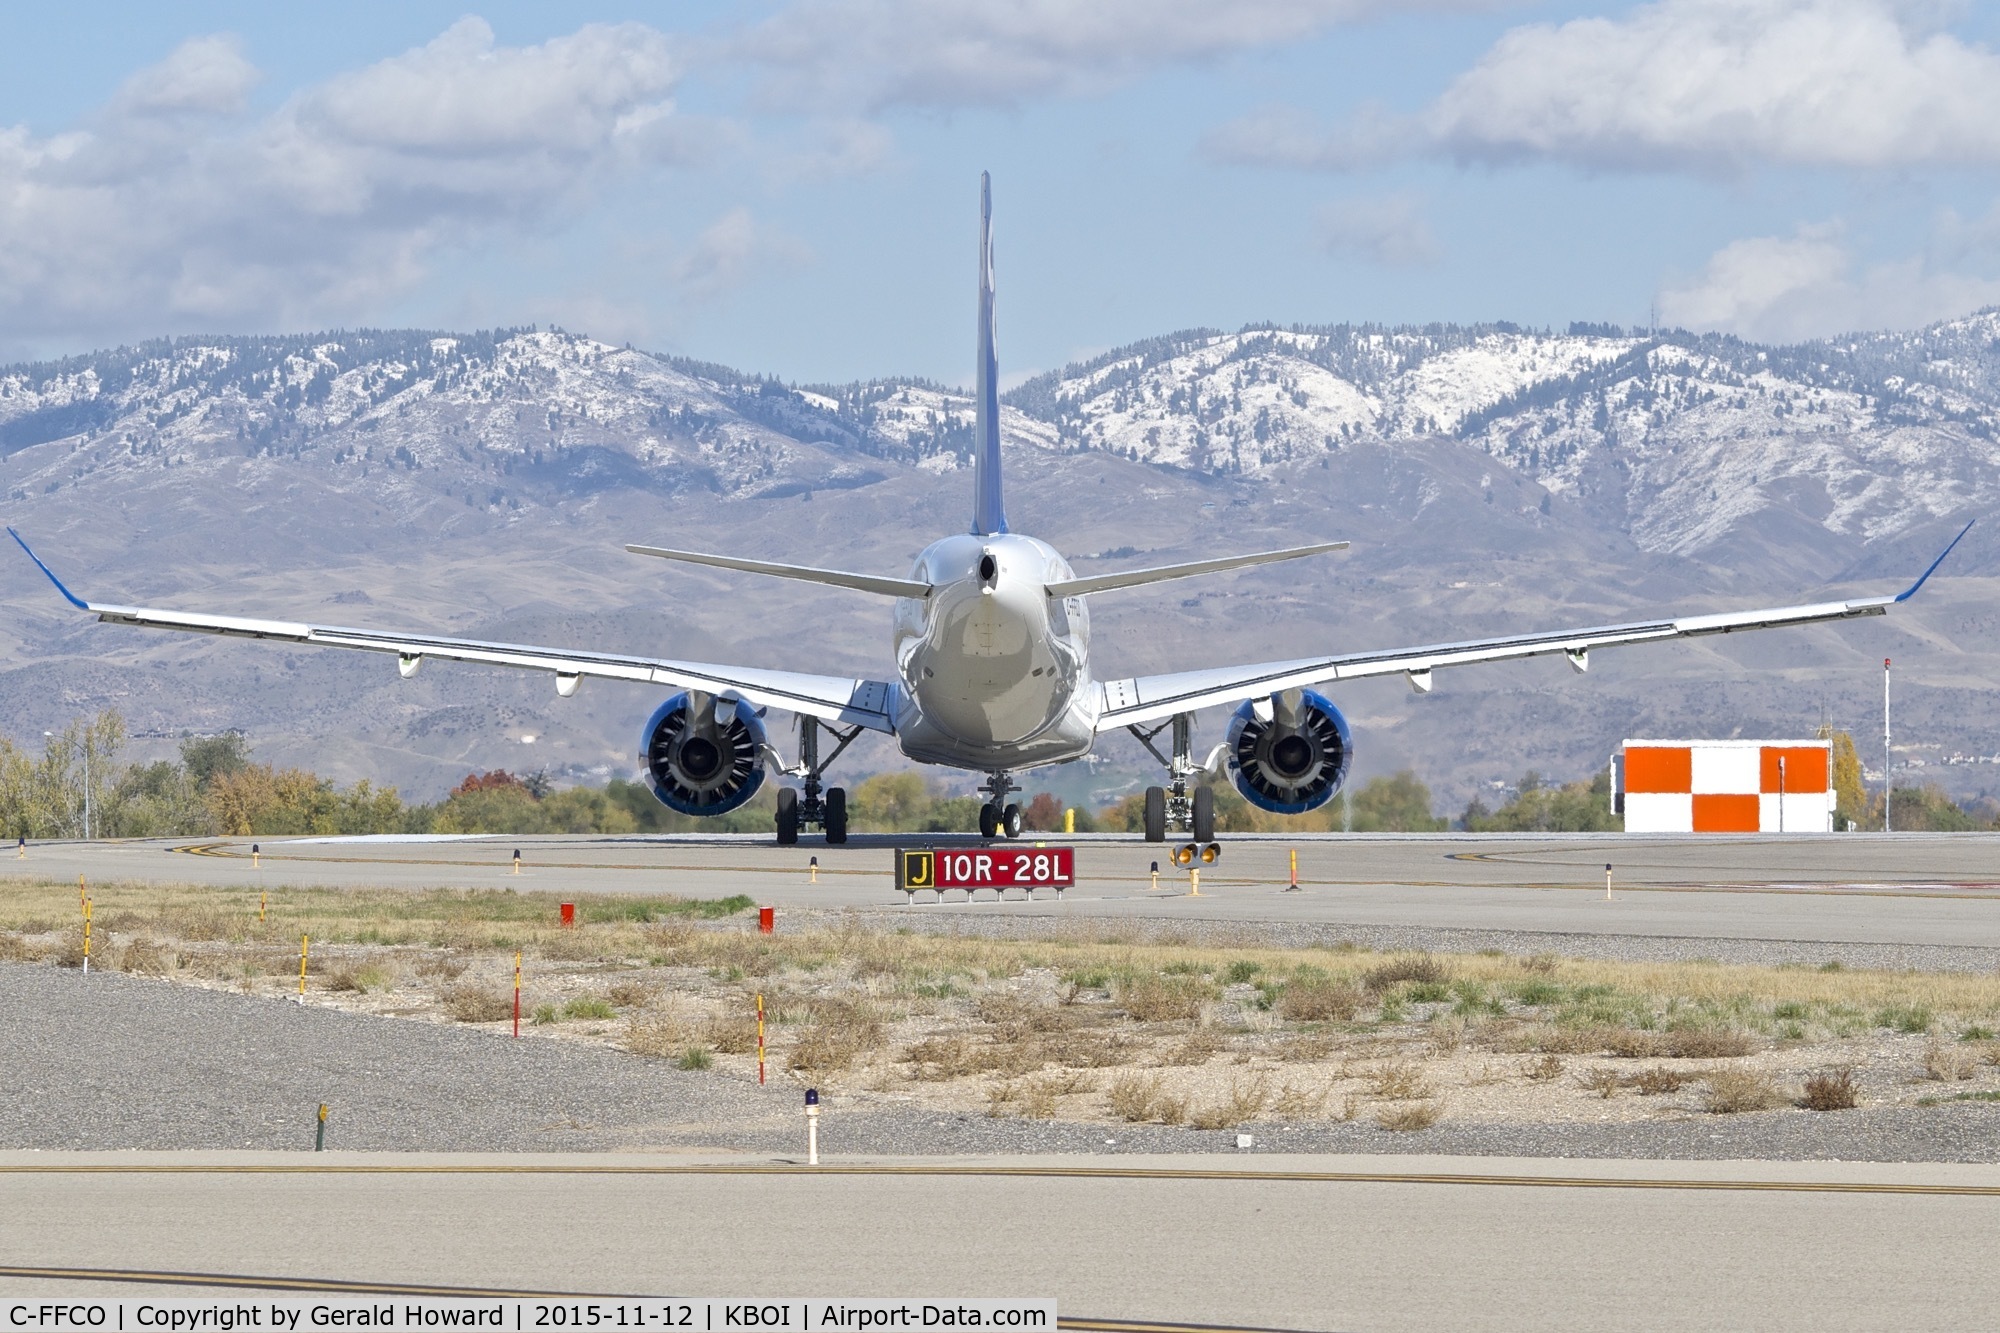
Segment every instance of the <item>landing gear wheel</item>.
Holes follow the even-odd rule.
[[[797,844],[800,826],[798,792],[790,788],[781,788],[778,792],[775,818],[777,843],[783,847]]]
[[[981,804],[979,815],[979,828],[980,836],[985,839],[994,839],[998,834],[1000,817],[992,803]]]
[[[1196,843],[1209,844],[1215,842],[1214,809],[1214,791],[1206,786],[1197,786],[1192,795],[1192,838]]]
[[[1146,789],[1144,797],[1144,811],[1143,824],[1145,842],[1164,843],[1166,835],[1166,793],[1164,787],[1154,786]]]
[[[823,822],[827,844],[840,845],[847,841],[847,815],[844,788],[832,787],[825,791]]]
[[[1023,815],[1020,805],[1010,803],[1005,807],[1001,817],[1001,827],[1007,838],[1012,839],[1020,837],[1023,827]]]

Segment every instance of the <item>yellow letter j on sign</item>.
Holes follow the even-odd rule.
[[[898,886],[907,892],[936,888],[935,853],[929,849],[915,850],[899,849],[897,853],[898,875]]]

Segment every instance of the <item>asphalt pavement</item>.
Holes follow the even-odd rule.
[[[868,835],[837,848],[810,841],[782,849],[762,838],[648,837],[256,839],[220,839],[41,844],[0,873],[191,882],[241,887],[286,885],[510,887],[526,891],[667,893],[708,897],[744,894],[782,909],[816,908],[904,914],[1261,923],[1638,938],[1782,941],[2000,949],[2000,835],[1856,834],[1787,837],[1491,836],[1230,837],[1197,882],[1173,865],[1166,848],[1126,836],[1045,837],[1077,847],[1077,884],[1060,895],[907,895],[892,885],[892,849],[911,840]],[[1290,892],[1292,853],[1297,853],[1299,892]]]
[[[720,1296],[1056,1297],[1063,1317],[1295,1329],[1864,1329],[1984,1326],[2000,1290],[1989,1252],[2000,1216],[2000,1167],[1307,1157],[1128,1160],[1106,1169],[1059,1158],[940,1163],[832,1161],[820,1170],[763,1159],[346,1157],[338,1154],[80,1155],[0,1154],[2,1293],[41,1298],[63,1291],[182,1293],[131,1281],[34,1278],[34,1268],[301,1278],[587,1293]]]

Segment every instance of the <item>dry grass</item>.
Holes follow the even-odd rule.
[[[1202,1005],[1216,996],[1215,987],[1200,978],[1184,975],[1147,974],[1137,977],[1121,989],[1118,1002],[1131,1017],[1141,1022],[1158,1023],[1194,1020],[1199,1017]]]
[[[1277,999],[1277,1011],[1288,1021],[1299,1022],[1352,1021],[1365,999],[1362,989],[1350,981],[1339,981],[1329,976],[1308,974],[1295,977],[1286,983]]]
[[[1695,1080],[1696,1076],[1686,1071],[1672,1070],[1660,1065],[1625,1076],[1622,1084],[1633,1088],[1642,1095],[1649,1096],[1673,1093]]]
[[[1977,1052],[1958,1046],[1932,1041],[1926,1046],[1923,1063],[1925,1077],[1930,1080],[1951,1082],[1970,1080],[1976,1072],[1979,1061]]]
[[[1542,1058],[1527,1065],[1522,1071],[1524,1076],[1532,1082],[1541,1083],[1551,1082],[1560,1078],[1566,1070],[1565,1062],[1556,1054],[1545,1054]]]
[[[1418,1131],[1430,1128],[1441,1119],[1442,1109],[1434,1100],[1421,1100],[1379,1109],[1375,1115],[1376,1123],[1383,1129],[1398,1132]]]
[[[1373,1096],[1388,1100],[1399,1100],[1425,1098],[1431,1095],[1431,1090],[1420,1067],[1410,1062],[1395,1062],[1379,1066],[1371,1074]]]
[[[1371,994],[1381,994],[1405,982],[1442,986],[1452,982],[1454,972],[1450,964],[1427,953],[1395,956],[1365,971],[1360,978],[1363,988]]]
[[[1170,1125],[1182,1123],[1186,1117],[1186,1099],[1169,1093],[1160,1075],[1131,1072],[1114,1079],[1107,1091],[1106,1102],[1112,1114],[1125,1121],[1136,1123],[1155,1121]]]
[[[511,1017],[513,1010],[513,1000],[511,994],[488,988],[467,984],[455,984],[445,989],[440,996],[445,1012],[454,1020],[464,1023],[479,1023],[499,1021]]]
[[[1228,1096],[1218,1103],[1197,1109],[1190,1114],[1188,1122],[1197,1129],[1223,1129],[1256,1120],[1271,1102],[1267,1079],[1260,1075],[1248,1080],[1240,1079],[1233,1081]]]
[[[1708,1088],[1704,1108],[1712,1113],[1729,1114],[1761,1111],[1784,1105],[1787,1099],[1769,1076],[1760,1071],[1737,1068],[1725,1068],[1712,1071],[1706,1076]]]
[[[1803,1094],[1798,1104],[1806,1109],[1817,1111],[1830,1111],[1852,1109],[1859,1105],[1858,1091],[1852,1068],[1840,1067],[1831,1071],[1815,1072],[1805,1080]]]
[[[119,955],[117,965],[118,970],[131,974],[160,976],[168,973],[172,967],[172,958],[157,941],[142,937],[133,939],[126,943]]]
[[[1674,1068],[1674,1062],[1728,1062],[1763,1051],[1791,1090],[1807,1075],[1806,1060],[1863,1062],[1889,1040],[1896,1069],[1955,1083],[2000,1060],[2000,976],[1819,970],[1265,947],[1254,930],[1210,944],[1152,923],[1073,921],[1045,940],[877,931],[853,921],[762,936],[721,908],[611,895],[579,900],[583,925],[568,932],[555,926],[554,896],[511,892],[273,889],[270,922],[257,924],[255,891],[110,883],[92,885],[100,930],[91,963],[198,984],[282,995],[296,978],[298,934],[314,936],[313,987],[341,1007],[495,1024],[511,1013],[511,993],[498,985],[517,945],[531,960],[530,1011],[617,1017],[615,1025],[549,1022],[542,1034],[615,1043],[668,1058],[713,1051],[716,1077],[743,1077],[756,1034],[752,997],[765,991],[775,1060],[812,1074],[822,1086],[919,1091],[929,1105],[972,1107],[992,1088],[1009,1114],[1112,1115],[1165,1123],[1240,1123],[1250,1091],[1261,1083],[1262,1115],[1347,1118],[1437,1098],[1437,1089],[1479,1088],[1476,1114],[1643,1117],[1657,1108],[1587,1109],[1573,1092],[1578,1072],[1609,1057],[1645,1065],[1582,1080],[1602,1097],[1627,1087],[1649,1097],[1700,1082],[1710,1104],[1741,1103],[1721,1070]],[[74,884],[14,880],[0,899],[0,960],[79,963]]]
[[[1576,1081],[1581,1088],[1604,1099],[1610,1099],[1624,1084],[1624,1078],[1616,1069],[1592,1068],[1579,1075]]]
[[[823,1000],[814,1003],[812,1020],[799,1035],[787,1058],[787,1067],[792,1070],[816,1072],[836,1072],[849,1069],[862,1054],[878,1049],[884,1044],[884,1030],[881,1015],[870,1003],[854,1000]]]

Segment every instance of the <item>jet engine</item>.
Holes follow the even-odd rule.
[[[1351,760],[1351,736],[1345,719],[1329,700],[1312,690],[1295,689],[1242,704],[1233,716],[1227,734],[1227,749],[1236,787],[1246,799],[1263,810],[1286,814],[1302,813],[1327,803],[1342,786]]]
[[[764,779],[765,730],[752,706],[734,698],[688,692],[671,697],[652,715],[642,735],[640,756],[645,780],[660,802],[681,813],[702,816],[723,814],[744,804],[759,790]]]

